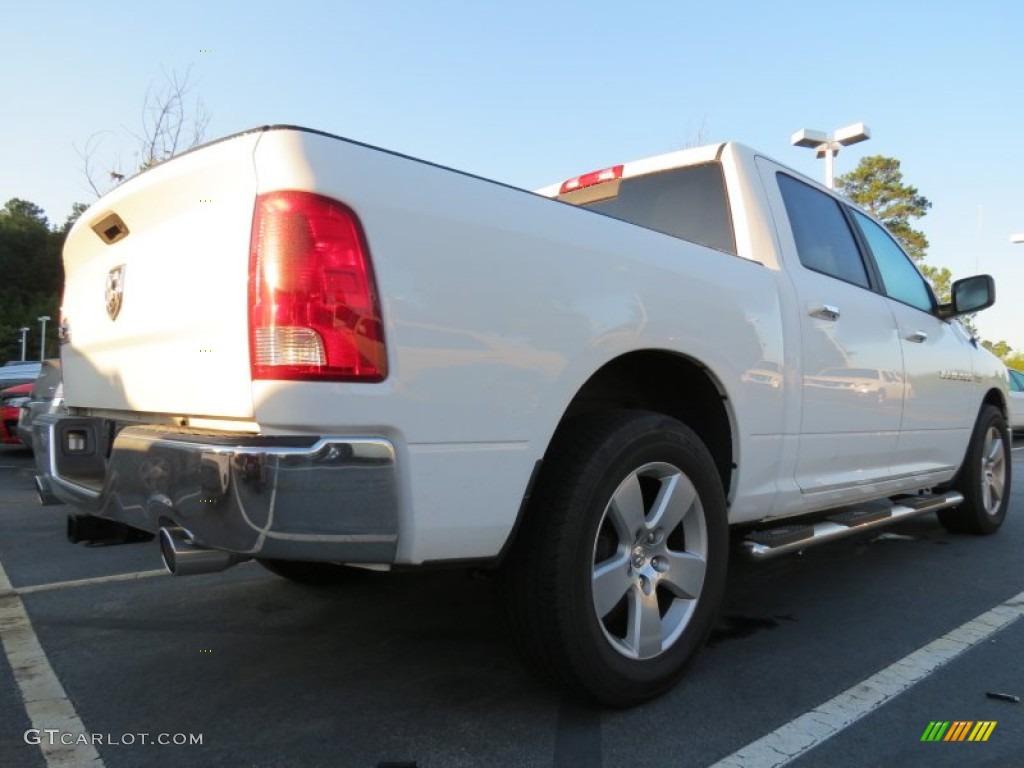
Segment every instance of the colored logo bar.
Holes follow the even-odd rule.
[[[920,740],[932,742],[938,741],[957,742],[970,741],[975,742],[988,741],[998,721],[931,721],[925,730]]]

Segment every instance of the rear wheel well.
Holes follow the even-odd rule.
[[[672,353],[660,351],[645,351],[627,354],[608,363],[592,375],[572,400],[559,425],[559,430],[570,419],[590,413],[615,409],[635,409],[657,412],[676,418],[695,432],[711,453],[727,498],[734,470],[732,429],[725,402],[726,398],[706,368],[690,359]]]
[[[1007,405],[998,389],[990,389],[986,394],[983,400],[982,407],[987,404],[995,407],[1000,410],[1004,417],[1008,417],[1008,412]]]

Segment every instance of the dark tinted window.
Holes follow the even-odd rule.
[[[733,254],[736,249],[722,171],[718,162],[680,168],[623,180],[618,187],[618,194],[611,198],[579,203],[588,209],[657,231]]]
[[[933,308],[932,296],[926,283],[910,259],[890,235],[880,226],[862,213],[854,211],[854,217],[868,244],[880,272],[886,293],[892,298],[927,312],[931,312]]]
[[[787,175],[779,173],[777,177],[801,263],[808,268],[863,287],[869,287],[868,276],[853,235],[838,202],[831,197]]]

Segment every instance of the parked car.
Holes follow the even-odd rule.
[[[841,397],[845,398],[845,391],[853,392],[865,398],[882,403],[889,399],[903,400],[906,384],[902,375],[896,371],[864,368],[840,367],[831,367],[822,370],[818,374],[805,376],[804,382],[805,386],[844,391]]]
[[[774,389],[778,389],[782,385],[783,377],[780,366],[777,362],[763,360],[759,360],[755,365],[743,373],[741,379],[745,382],[766,384]]]
[[[40,413],[64,413],[62,376],[60,359],[50,359],[43,361],[40,374],[31,389],[31,396],[21,404],[17,422],[17,433],[22,442],[34,449],[32,435],[32,424]]]
[[[1008,369],[1009,381],[1009,402],[1008,400],[1009,411],[1010,427],[1012,431],[1024,431],[1024,373],[1013,369]]]
[[[26,383],[34,382],[40,373],[41,367],[41,363],[33,361],[10,361],[0,367],[0,389]]]
[[[33,387],[33,383],[25,383],[0,390],[0,443],[9,444],[18,444],[23,442],[19,436],[17,430],[20,406],[29,399]]]

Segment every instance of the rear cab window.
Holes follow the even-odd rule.
[[[721,163],[709,162],[632,177],[616,179],[559,195],[557,199],[649,229],[735,255],[737,251]]]

